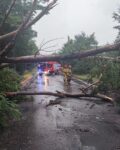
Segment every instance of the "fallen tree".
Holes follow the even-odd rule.
[[[75,53],[67,55],[53,55],[41,56],[37,56],[35,57],[34,55],[30,56],[24,56],[12,58],[0,58],[0,63],[28,63],[37,62],[48,61],[52,61],[56,60],[54,61],[58,60],[56,61],[62,60],[77,59],[81,59],[89,56],[93,56],[104,52],[116,51],[120,51],[120,43],[116,43],[118,44],[109,45],[93,49],[79,52],[80,53]]]
[[[74,94],[66,93],[58,91],[54,92],[28,92],[24,91],[22,92],[6,92],[6,94],[5,95],[9,97],[17,96],[22,95],[47,95],[63,98],[67,98],[65,97],[73,98],[88,97],[94,97],[102,99],[109,102],[113,102],[115,101],[111,98],[105,95],[99,93],[94,95],[92,94],[83,94],[85,93],[78,94]]]
[[[8,97],[12,97],[22,95],[48,95],[57,97],[62,98],[88,98],[92,100],[92,98],[96,98],[99,99],[97,98],[104,100],[108,102],[113,103],[115,102],[113,98],[107,96],[100,93],[96,93],[95,91],[97,86],[100,82],[100,80],[102,76],[102,74],[101,74],[98,80],[91,84],[87,84],[87,82],[84,88],[80,88],[80,93],[76,94],[67,93],[58,91],[54,92],[46,91],[45,93],[44,91],[38,92],[34,91],[34,92],[29,91],[25,92],[27,91],[11,92],[7,92],[4,94]],[[54,104],[53,105],[57,103],[61,103],[58,101],[51,101],[50,104]],[[90,90],[90,92],[87,91]]]

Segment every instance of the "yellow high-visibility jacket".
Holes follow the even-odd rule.
[[[69,68],[62,68],[62,72],[64,76],[71,76],[72,74],[72,70]]]

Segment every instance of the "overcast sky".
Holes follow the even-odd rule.
[[[33,28],[37,31],[38,35],[36,39],[37,45],[39,46],[43,39],[47,41],[48,40],[58,38],[63,38],[65,39],[55,41],[54,40],[54,44],[58,44],[57,48],[62,46],[62,45],[67,39],[68,34],[72,39],[75,36],[73,35],[80,34],[82,30],[83,31],[88,35],[94,32],[95,32],[96,38],[99,43],[99,45],[103,45],[107,43],[112,43],[115,39],[117,32],[113,27],[116,24],[112,17],[113,12],[118,10],[120,6],[120,0],[58,0],[59,4],[59,5],[54,8],[50,13],[51,14],[47,15],[35,24]]]

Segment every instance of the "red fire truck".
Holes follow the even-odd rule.
[[[49,62],[44,62],[40,64],[42,68],[44,73],[48,75],[51,74],[59,74],[61,68],[61,64],[55,61],[47,61]]]

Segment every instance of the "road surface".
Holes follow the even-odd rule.
[[[0,138],[0,150],[120,150],[120,115],[116,111],[114,107],[109,103],[102,102],[98,100],[82,99],[67,98],[59,99],[62,102],[58,105],[46,106],[50,100],[55,100],[56,98],[52,96],[39,96],[35,95],[37,96],[33,96],[33,101],[29,102],[25,102],[21,103],[20,108],[23,114],[22,120],[13,123],[10,128],[6,130],[1,133]],[[71,83],[71,86],[67,87],[63,85],[63,80],[61,76],[52,76],[50,77],[46,77],[40,78],[40,77],[35,80],[28,89],[30,91],[48,91],[55,92],[56,90],[68,92],[72,93],[76,93],[80,92],[79,89],[81,85],[74,82]]]

